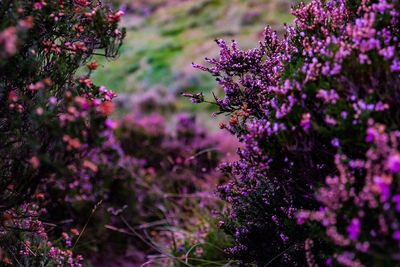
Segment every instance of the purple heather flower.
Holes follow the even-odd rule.
[[[113,120],[109,118],[107,120],[106,118],[105,124],[107,128],[112,129],[116,129],[117,127],[117,122],[116,122]]]
[[[359,219],[357,218],[353,218],[349,226],[347,227],[347,231],[350,239],[354,241],[355,239],[356,241],[361,231],[361,223]]]
[[[375,139],[376,130],[372,128],[369,128],[367,131],[367,136],[366,134],[365,141],[368,143],[370,143],[374,141]]]
[[[395,239],[396,241],[400,241],[400,231],[398,230],[396,230],[393,234],[392,236],[394,240]]]
[[[394,202],[396,206],[396,211],[399,212],[400,212],[400,194],[396,194],[398,195],[394,195],[392,199],[393,203]]]
[[[287,242],[289,239],[287,236],[282,233],[281,232],[280,237],[283,242]]]
[[[332,146],[333,146],[337,148],[340,147],[340,142],[338,138],[334,138],[334,140],[333,138],[331,142]]]
[[[386,180],[379,176],[375,176],[373,180],[374,180],[376,186],[379,188],[380,192],[381,198],[383,201],[387,201],[389,199],[390,195],[390,187]]]
[[[395,174],[400,172],[400,153],[398,153],[390,155],[387,162],[387,166],[390,172]]]
[[[331,260],[333,259],[329,258],[325,261],[326,266],[332,266],[333,261]]]
[[[400,61],[396,59],[394,60],[393,61],[391,66],[391,70],[394,72],[400,72]]]

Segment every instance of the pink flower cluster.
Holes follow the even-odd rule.
[[[395,253],[399,246],[400,223],[397,215],[399,211],[399,195],[396,189],[398,185],[396,174],[400,173],[399,131],[388,132],[385,126],[381,124],[376,124],[371,121],[366,134],[366,141],[373,145],[365,152],[365,159],[352,159],[342,154],[336,155],[335,162],[338,174],[326,178],[326,186],[318,190],[317,199],[323,205],[319,211],[301,211],[297,216],[298,223],[303,224],[306,220],[317,221],[326,229],[326,234],[335,245],[350,250],[345,253],[336,256],[338,261],[359,262],[353,266],[363,266],[360,262],[355,260],[355,255],[350,252],[354,251],[361,253],[373,254],[378,253],[383,243],[388,253]],[[352,209],[356,209],[355,217],[348,217],[349,213]]]

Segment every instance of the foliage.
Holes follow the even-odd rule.
[[[47,224],[42,221],[46,206],[45,201],[54,205],[60,200],[52,191],[54,183],[63,190],[76,191],[75,198],[84,194],[85,188],[76,185],[81,185],[82,179],[91,179],[98,169],[86,155],[104,141],[100,134],[107,129],[106,117],[112,110],[111,99],[115,96],[113,92],[93,84],[89,76],[97,66],[96,62],[89,62],[93,54],[100,54],[106,57],[115,57],[125,33],[117,27],[123,11],[114,12],[99,1],[4,1],[0,2],[0,137],[2,141],[0,149],[0,210],[2,218],[1,235],[2,261],[30,265],[29,259],[45,265],[66,264],[80,266],[80,257],[73,257],[71,250],[64,251],[47,243]],[[74,75],[77,69],[87,63],[87,74],[80,77]],[[43,261],[34,255],[40,255],[44,257]],[[87,176],[79,176],[84,172]]]
[[[109,58],[115,58],[125,33],[117,27],[123,11],[114,12],[100,1],[3,1],[0,5],[2,17],[0,35],[1,58],[0,67],[0,121],[2,144],[0,148],[1,191],[0,204],[2,223],[0,230],[0,257],[2,265],[43,266],[81,266],[84,262],[80,253],[84,254],[88,265],[93,259],[105,254],[120,257],[131,247],[144,254],[161,252],[140,236],[151,228],[133,233],[129,232],[130,226],[154,224],[163,228],[181,226],[185,216],[192,217],[191,209],[200,206],[210,212],[218,201],[209,197],[220,176],[216,170],[221,155],[216,140],[197,124],[191,116],[183,114],[176,117],[174,130],[170,130],[165,119],[160,114],[139,115],[140,109],[121,119],[114,120],[109,117],[114,109],[114,92],[103,87],[94,85],[90,77],[99,65],[91,60],[94,55]],[[162,238],[161,229],[153,229],[167,251],[174,250],[170,238]],[[202,201],[191,202],[191,197],[198,198]],[[217,253],[210,255],[204,257],[215,258]],[[185,229],[189,233],[198,229]],[[188,212],[181,212],[184,206]]]

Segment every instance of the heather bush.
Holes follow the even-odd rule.
[[[81,266],[85,255],[86,264],[100,264],[103,255],[109,255],[113,261],[133,249],[138,256],[135,262],[145,261],[144,255],[155,253],[173,253],[175,248],[169,235],[164,237],[165,229],[172,227],[186,227],[185,220],[194,216],[194,209],[211,211],[218,201],[210,195],[221,176],[215,169],[222,154],[218,147],[218,141],[196,123],[193,117],[184,114],[177,116],[173,125],[160,115],[140,115],[138,111],[121,119],[113,119],[109,117],[114,108],[113,99],[116,95],[105,87],[94,85],[90,77],[98,66],[92,55],[115,58],[125,33],[117,27],[123,11],[114,12],[100,1],[2,1],[0,5],[1,18],[0,23],[0,102],[0,136],[4,142],[0,148],[0,166],[1,170],[0,191],[0,207],[2,222],[0,229],[0,265],[44,266]],[[147,235],[151,229],[164,247],[162,251],[152,245]],[[205,253],[207,259],[221,259],[221,253]],[[140,231],[132,233],[129,229],[131,224]],[[190,235],[199,228],[184,229]],[[141,227],[153,224],[161,229]]]
[[[91,57],[96,54],[111,58],[116,56],[125,33],[118,28],[118,23],[123,13],[113,11],[99,1],[0,1],[0,137],[2,141],[0,149],[0,210],[2,221],[0,228],[1,252],[1,260],[6,264],[55,266],[67,264],[71,266],[80,266],[81,256],[72,256],[72,241],[67,233],[60,239],[69,240],[65,245],[66,250],[52,245],[52,238],[48,238],[47,232],[56,216],[49,211],[68,198],[61,198],[56,192],[57,188],[62,191],[62,195],[72,195],[71,199],[85,199],[89,189],[84,186],[84,182],[94,178],[98,168],[87,156],[105,140],[101,133],[109,128],[106,118],[112,110],[111,100],[116,95],[111,91],[93,84],[90,78],[90,73],[98,67],[95,61],[90,62]],[[76,70],[87,63],[87,73],[79,77],[75,75]]]
[[[399,80],[399,2],[384,0],[336,0],[326,1],[314,0],[306,4],[301,4],[291,11],[295,17],[293,26],[286,26],[286,34],[281,38],[269,28],[265,28],[264,39],[257,48],[245,51],[239,49],[235,40],[230,47],[222,40],[216,41],[221,49],[219,58],[206,60],[210,66],[194,66],[212,74],[225,93],[223,98],[214,97],[221,112],[229,115],[229,123],[219,125],[235,136],[245,145],[238,153],[241,159],[222,167],[230,180],[219,189],[221,197],[231,204],[231,209],[225,213],[222,228],[234,237],[235,245],[228,250],[232,256],[245,264],[284,266],[394,266],[399,264],[399,223],[398,202],[399,188],[397,180],[399,171]],[[205,101],[202,94],[185,94],[197,103]]]

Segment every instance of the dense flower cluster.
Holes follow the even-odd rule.
[[[264,39],[256,49],[241,51],[235,41],[230,47],[222,40],[216,41],[222,50],[218,59],[206,59],[210,67],[194,66],[215,76],[225,93],[224,97],[215,99],[221,112],[230,114],[229,124],[221,124],[221,128],[225,128],[237,137],[246,146],[238,152],[241,160],[223,167],[231,180],[220,188],[221,195],[232,207],[221,226],[235,238],[236,245],[229,250],[233,256],[245,262],[256,262],[261,265],[269,264],[299,266],[335,265],[352,266],[391,266],[399,263],[399,189],[397,180],[399,171],[399,152],[398,141],[400,92],[399,87],[400,58],[399,54],[400,6],[398,1],[382,0],[313,0],[306,4],[302,4],[293,10],[294,26],[286,26],[286,35],[282,38],[269,28],[265,29]],[[196,102],[204,101],[203,96],[189,95]]]
[[[3,227],[0,232],[1,238],[0,245],[2,254],[2,259],[1,266],[17,264],[20,266],[82,266],[83,258],[80,254],[76,255],[72,252],[72,239],[80,234],[76,229],[71,229],[71,234],[62,233],[62,238],[58,241],[50,240],[47,233],[48,229],[41,218],[46,211],[45,209],[41,209],[38,203],[25,203],[3,215]]]
[[[51,209],[46,203],[58,203],[58,196],[52,194],[52,184],[63,184],[63,190],[74,189],[78,171],[84,170],[88,173],[87,180],[96,173],[96,166],[85,157],[93,149],[100,146],[104,139],[99,135],[109,127],[106,122],[107,115],[112,111],[111,99],[115,96],[112,91],[94,85],[90,78],[90,74],[98,65],[94,62],[88,63],[95,53],[108,57],[115,57],[125,33],[118,28],[118,22],[124,13],[120,11],[114,12],[100,1],[18,1],[0,1],[0,137],[2,141],[0,148],[0,214],[2,218],[0,229],[1,249],[1,260],[18,264],[19,254],[25,257],[23,265],[57,265],[80,266],[80,257],[76,258],[70,250],[64,250],[53,246],[46,236],[48,225],[43,224],[42,220]],[[74,72],[87,63],[87,73],[78,78]],[[40,261],[40,253],[46,258],[40,263],[29,262],[28,259]]]

